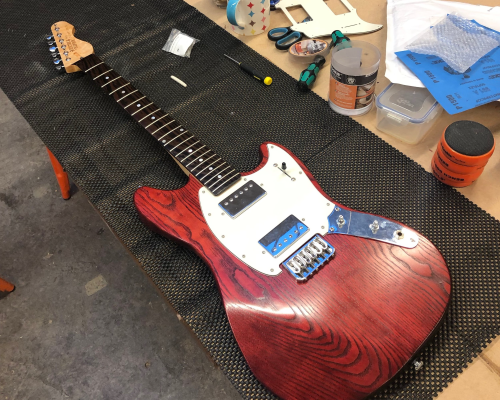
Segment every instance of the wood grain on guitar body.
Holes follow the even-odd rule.
[[[189,174],[188,184],[179,190],[165,191],[144,187],[137,190],[133,200],[142,221],[153,230],[189,247],[203,259],[215,276],[234,335],[253,373],[270,390],[283,399],[363,399],[381,388],[415,357],[440,324],[450,300],[451,280],[446,264],[438,250],[425,238],[410,228],[384,217],[358,212],[341,205],[324,193],[304,164],[287,149],[275,143],[265,143],[260,148],[262,161],[254,171],[240,174],[94,54],[91,45],[73,38],[73,26],[60,21],[52,27],[53,35],[63,32],[56,43],[61,53],[63,43],[71,42],[74,59],[61,61],[68,72],[85,71],[115,101],[154,137]]]

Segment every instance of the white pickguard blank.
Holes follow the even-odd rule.
[[[318,233],[323,235],[327,233],[329,225],[327,217],[332,213],[334,205],[319,192],[309,179],[305,173],[290,155],[281,148],[268,144],[267,146],[269,157],[265,166],[257,172],[244,177],[221,196],[216,197],[203,187],[199,191],[199,198],[202,212],[207,223],[214,234],[227,249],[241,261],[250,267],[264,274],[271,275],[278,275],[281,271],[279,265],[286,259],[303,243]],[[293,215],[309,227],[309,231],[300,238],[297,243],[286,250],[276,258],[267,252],[258,242],[264,236],[290,215]],[[252,180],[261,186],[268,194],[234,219],[229,216],[217,205],[223,198],[243,185],[247,180]],[[296,180],[293,181],[279,169],[273,165],[281,166],[283,162],[287,165],[286,172]]]

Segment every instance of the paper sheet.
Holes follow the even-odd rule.
[[[395,51],[404,51],[407,44],[411,42],[431,26],[443,18],[449,13],[456,12],[463,17],[474,20],[483,25],[500,32],[500,6],[496,7],[480,6],[463,3],[433,0],[388,0],[387,11],[387,35],[386,58],[386,71],[385,75],[391,82],[416,87],[425,87],[422,83],[396,56]]]

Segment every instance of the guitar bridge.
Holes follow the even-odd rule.
[[[316,235],[306,243],[283,263],[287,270],[298,280],[305,280],[335,255],[335,249],[319,235]]]

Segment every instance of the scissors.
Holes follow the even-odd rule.
[[[304,35],[303,33],[292,30],[291,27],[276,27],[278,28],[271,29],[268,33],[268,39],[272,41],[276,42],[275,45],[278,50],[287,50],[294,44],[302,40]],[[312,20],[312,17],[307,17],[301,22],[307,22]]]

